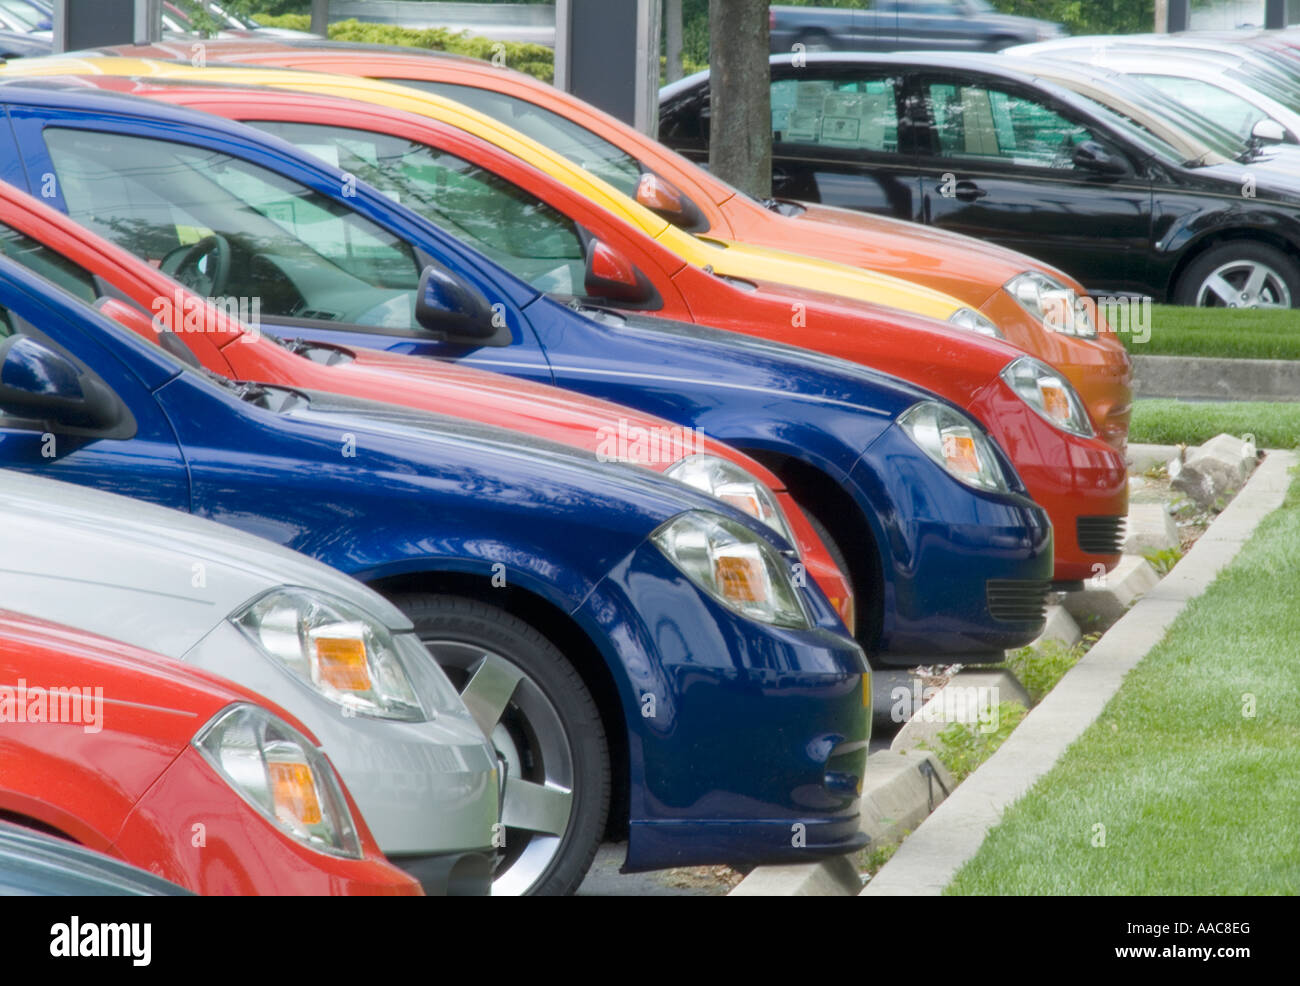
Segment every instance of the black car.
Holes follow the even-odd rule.
[[[1243,307],[1300,305],[1300,179],[1244,163],[1186,161],[1174,148],[1100,105],[994,55],[940,53],[907,55],[833,54],[772,57],[773,194],[921,222],[982,238],[1031,254],[1076,276],[1094,295],[1151,295],[1156,301]],[[659,139],[697,161],[707,161],[709,132],[708,73],[699,73],[661,90]]]
[[[770,8],[770,51],[788,53],[799,43],[808,51],[838,50],[881,51],[916,49],[951,49],[963,51],[996,51],[1014,44],[1047,40],[1064,35],[1060,24],[1031,18],[998,13],[987,0],[871,0],[860,7],[846,8],[777,5]]]

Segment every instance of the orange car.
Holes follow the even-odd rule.
[[[812,204],[755,201],[662,145],[602,111],[535,78],[475,59],[426,51],[278,39],[271,41],[230,40],[204,42],[203,56],[210,62],[258,64],[383,79],[433,91],[495,117],[568,157],[687,231],[795,252],[906,278],[951,295],[993,319],[1007,340],[1060,369],[1084,399],[1099,436],[1119,450],[1126,444],[1131,401],[1131,365],[1127,352],[1098,316],[1092,326],[1061,317],[1084,288],[1063,272],[1018,253],[974,239],[892,219]],[[107,48],[103,53],[193,62],[195,53],[191,42]]]

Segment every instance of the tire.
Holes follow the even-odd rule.
[[[412,620],[418,634],[455,685],[498,752],[506,785],[502,806],[505,844],[498,852],[493,882],[493,895],[567,895],[575,892],[588,870],[603,836],[610,805],[611,770],[608,744],[596,703],[576,669],[549,640],[527,623],[491,605],[463,597],[408,593],[393,600]]]
[[[831,533],[819,519],[811,512],[805,509],[804,514],[814,532],[822,542],[836,567],[843,573],[852,579],[847,557]]]
[[[1211,248],[1193,260],[1181,276],[1174,290],[1174,304],[1204,307],[1300,307],[1300,266],[1293,257],[1270,245],[1247,240],[1225,242]]]

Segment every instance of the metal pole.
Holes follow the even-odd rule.
[[[135,0],[133,37],[137,44],[148,44],[155,43],[161,40],[161,0]]]
[[[1168,33],[1175,33],[1186,31],[1189,26],[1189,0],[1168,0],[1167,5],[1168,9],[1166,23]]]
[[[1154,0],[1154,31],[1157,33],[1166,33],[1168,29],[1167,19],[1168,15],[1167,8],[1167,0]]]
[[[670,83],[683,78],[683,67],[682,63],[683,41],[682,0],[664,0],[666,13],[666,81]]]
[[[553,85],[564,92],[569,90],[571,54],[571,25],[572,13],[570,0],[556,0],[555,11],[554,68]]]
[[[311,11],[310,32],[324,37],[328,37],[329,11],[329,0],[311,0]]]
[[[660,27],[662,20],[661,0],[638,0],[635,94],[636,104],[634,127],[652,137],[657,136],[658,110]]]
[[[1270,29],[1280,29],[1287,26],[1287,7],[1286,0],[1266,0],[1265,17],[1265,28]]]

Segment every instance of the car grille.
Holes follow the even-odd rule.
[[[989,612],[996,620],[1014,623],[1040,623],[1045,620],[1046,599],[1052,584],[1047,580],[988,580],[986,593]]]
[[[1079,516],[1077,520],[1077,538],[1080,549],[1088,553],[1103,555],[1119,554],[1122,550],[1125,537],[1125,516]]]

